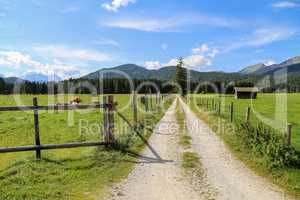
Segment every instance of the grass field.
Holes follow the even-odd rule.
[[[298,200],[300,197],[300,169],[296,166],[269,167],[270,161],[263,155],[258,153],[250,148],[245,148],[245,147],[239,134],[231,128],[225,129],[225,133],[220,129],[216,129],[217,126],[224,125],[230,127],[245,121],[245,114],[247,105],[251,107],[251,124],[255,126],[260,123],[263,123],[277,129],[273,134],[283,134],[286,126],[285,114],[288,122],[293,124],[293,129],[292,146],[299,151],[300,149],[300,123],[298,119],[300,108],[299,102],[300,100],[300,94],[287,94],[287,104],[284,103],[285,94],[259,94],[257,100],[235,100],[232,95],[221,96],[208,94],[204,95],[193,94],[189,96],[189,105],[192,110],[213,129],[214,129],[225,142],[235,155],[260,175],[266,177],[272,182],[278,185],[284,189],[290,194]],[[211,110],[211,106],[212,98],[215,102],[222,99],[221,117]],[[232,125],[230,122],[229,106],[232,101],[234,104],[234,122]],[[204,100],[206,103],[208,98],[210,104],[208,109],[206,108],[206,104],[199,107],[200,99]],[[287,105],[287,112],[284,112],[284,105]]]
[[[107,149],[104,147],[83,148],[60,150],[42,151],[42,161],[35,161],[35,152],[0,154],[0,199],[14,199],[18,200],[27,199],[92,199],[104,197],[107,187],[125,177],[130,172],[134,165],[136,158],[132,157],[127,154],[117,150]],[[39,119],[40,120],[41,144],[59,144],[69,142],[92,141],[102,141],[102,131],[96,126],[102,123],[103,115],[99,110],[89,110],[87,111],[76,111],[72,112],[60,111],[56,113],[41,112]],[[34,145],[33,112],[0,112],[0,147],[8,147],[28,145]],[[115,116],[116,124],[116,138],[129,145],[128,149],[132,150],[138,153],[144,146],[142,142],[136,138],[129,142],[132,132],[125,127],[120,125],[124,123],[119,117]],[[129,95],[114,95],[115,99],[118,103],[118,109],[133,123],[133,114]],[[147,118],[151,129],[159,120],[163,114],[163,110],[157,113],[146,114],[140,109],[138,116],[140,122]],[[63,96],[58,96],[57,98],[37,95],[40,105],[54,104],[54,102],[64,103],[69,102],[67,97]],[[15,102],[16,96],[0,96],[0,106],[8,106],[21,105]],[[88,95],[80,95],[83,104],[90,104],[94,102],[98,102],[103,97],[92,97]],[[32,100],[33,96],[27,95],[21,95],[20,99],[23,105],[32,105]],[[84,123],[89,125],[90,131],[80,133],[80,125],[84,119]],[[170,101],[166,101],[165,107],[170,106]],[[153,100],[153,106],[155,109],[155,100]],[[138,100],[141,109],[144,108]],[[146,135],[149,135],[151,131],[148,131]]]
[[[200,97],[206,102],[207,98],[209,101],[209,110],[211,110],[212,98],[217,103],[218,101],[222,101],[221,113],[223,117],[229,119],[230,117],[230,111],[229,107],[232,101],[234,104],[234,121],[245,121],[246,108],[250,105],[251,111],[251,123],[254,124],[263,123],[278,130],[279,134],[284,134],[286,130],[287,123],[291,123],[293,125],[292,132],[292,144],[296,149],[300,150],[300,98],[300,94],[284,94],[280,93],[278,94],[259,94],[257,100],[247,100],[243,99],[239,100],[236,100],[233,95],[225,95],[220,97],[219,95],[192,95],[191,103],[195,109],[199,107]]]

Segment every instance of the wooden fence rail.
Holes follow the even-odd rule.
[[[39,106],[18,106],[4,107],[0,107],[0,112],[11,111],[25,111],[42,110],[76,110],[87,109],[91,109],[104,108],[109,106],[111,105],[100,104],[82,105],[72,105],[66,104],[64,105],[57,105]]]
[[[57,105],[39,106],[37,97],[33,98],[33,106],[22,106],[16,107],[18,106],[6,107],[0,107],[0,111],[33,111],[34,118],[34,122],[35,146],[26,146],[14,147],[0,148],[0,153],[7,153],[27,151],[36,151],[36,158],[41,159],[41,150],[61,149],[70,148],[87,147],[112,144],[114,140],[114,112],[115,104],[114,99],[112,95],[108,96],[103,96],[103,104],[79,105],[71,105],[67,104],[61,105]],[[40,132],[39,123],[39,110],[65,110],[88,109],[103,109],[104,117],[103,129],[104,133],[104,141],[79,142],[62,144],[47,144],[45,145],[41,144]]]
[[[14,147],[4,148],[0,148],[0,153],[7,153],[18,152],[31,151],[35,151],[40,150],[38,151],[44,150],[63,149],[81,147],[89,147],[94,146],[107,145],[111,143],[103,142],[78,142],[76,143],[57,144],[53,144],[34,146],[30,146]]]

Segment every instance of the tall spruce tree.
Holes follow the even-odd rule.
[[[181,91],[176,90],[178,91],[176,92],[181,92],[182,97],[183,96],[186,96],[187,92],[187,70],[184,66],[184,63],[183,58],[179,58],[178,63],[176,67],[176,69],[175,80],[178,85],[179,86],[180,86]]]

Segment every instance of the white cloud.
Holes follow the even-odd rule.
[[[293,8],[300,7],[300,4],[292,1],[279,1],[281,2],[277,2],[273,4],[272,3],[272,7],[277,8],[284,8],[282,9],[287,8]]]
[[[184,62],[187,68],[192,68],[190,69],[206,66],[210,66],[212,64],[212,60],[210,58],[206,57],[203,55],[192,55],[190,56],[189,56],[185,58],[184,57]]]
[[[54,59],[52,63],[46,64],[44,64],[40,62],[35,60],[29,55],[16,51],[0,51],[0,66],[6,67],[10,67],[15,69],[19,72],[22,67],[22,71],[33,72],[49,76],[56,74],[62,78],[67,78],[72,76],[72,77],[80,74],[81,72],[79,68],[74,66],[65,64],[61,62],[56,59]]]
[[[266,66],[270,66],[276,64],[276,61],[272,60],[267,60],[269,61],[265,61],[264,63]]]
[[[216,49],[212,49],[212,51],[208,53],[208,56],[212,58],[215,58],[218,53],[219,55],[220,51],[219,50],[215,48]]]
[[[132,4],[135,3],[135,0],[112,0],[112,2],[110,3],[106,3],[102,4],[102,7],[109,11],[116,12],[118,12],[119,8],[123,7],[127,7],[131,2]]]
[[[82,74],[79,68],[75,66],[66,64],[54,58],[53,63],[49,64],[47,64],[41,68],[34,70],[37,72],[46,75],[50,76],[55,74],[62,78],[77,77],[81,75],[83,75]]]
[[[159,18],[143,18],[139,17],[133,18],[128,18],[108,19],[99,21],[99,24],[109,27],[136,30],[150,32],[178,32],[182,29],[188,26],[197,25],[201,25],[217,27],[231,27],[235,26],[240,23],[237,20],[221,18],[222,17],[216,17],[200,15],[182,15],[180,16],[164,18],[163,17]]]
[[[287,29],[269,29],[263,28],[255,31],[253,35],[253,38],[246,42],[250,46],[259,46],[271,43],[277,41],[283,40],[288,38],[294,35],[295,33],[295,31]]]
[[[11,66],[11,63],[5,59],[4,58],[0,58],[0,65]]]
[[[179,65],[178,60],[179,59],[172,59],[167,63],[162,66],[176,66],[178,63]]]
[[[211,48],[206,44],[202,44],[200,47],[192,49],[193,54],[183,58],[184,63],[186,68],[192,69],[211,66],[213,62],[213,60],[219,52],[218,48],[212,47]],[[145,67],[149,69],[156,69],[160,68],[164,66],[176,66],[178,63],[178,59],[171,59],[170,61],[164,64],[162,64],[158,61],[149,61],[145,62]]]
[[[186,68],[193,69],[197,68],[210,66],[212,63],[212,59],[209,58],[204,56],[205,55],[191,55],[184,58],[183,59],[184,64]],[[172,59],[167,63],[162,66],[176,66],[178,63],[178,59]]]
[[[207,44],[202,44],[201,46],[193,49],[192,50],[194,54],[203,53],[207,52],[208,50],[209,52],[209,48]]]
[[[189,57],[184,58],[184,62],[187,68],[191,68],[191,69],[195,68],[211,66],[216,55],[219,54],[219,50],[217,48],[213,47],[209,47],[209,45],[204,43],[205,44],[199,45],[201,46],[193,49],[192,50],[193,55],[187,56]]]
[[[261,46],[270,44],[274,42],[285,40],[295,35],[296,31],[292,29],[285,27],[278,27],[274,28],[261,28],[253,31],[253,33],[249,36],[239,41],[235,42],[234,42],[228,46],[225,50],[226,51],[237,49],[244,47],[259,47]]]
[[[119,20],[115,20],[103,22],[102,24],[109,27],[120,28],[126,29],[130,29],[142,31],[151,32],[162,32],[165,30],[169,30],[175,26],[171,23],[167,23],[155,20],[151,20],[133,19],[128,20],[126,19],[121,19]]]
[[[0,51],[0,65],[4,65],[8,67],[17,68],[18,68],[22,65],[26,65],[37,66],[40,64],[32,59],[30,55],[26,55],[17,51]]]
[[[43,55],[49,56],[54,58],[67,59],[71,60],[90,61],[97,61],[99,62],[111,60],[111,56],[107,54],[92,50],[84,49],[76,49],[61,45],[46,45],[44,46],[35,46],[33,49],[37,52]]]
[[[148,69],[152,69],[150,70],[154,69],[158,69],[162,67],[161,63],[158,61],[146,61],[144,64],[144,66]]]

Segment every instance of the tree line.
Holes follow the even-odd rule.
[[[130,93],[134,90],[138,90],[140,93],[144,93],[149,92],[155,93],[159,91],[162,93],[167,93],[172,92],[173,88],[172,84],[166,81],[158,80],[139,80],[137,79],[130,81],[128,79],[118,78],[107,79],[101,80],[75,79],[71,79],[59,82],[35,82],[25,81],[13,83],[8,83],[2,78],[0,78],[0,94],[4,95],[15,94],[59,94],[61,93],[66,94],[70,93],[75,94],[102,94],[100,93],[108,94],[126,94]]]
[[[109,94],[127,94],[132,92],[132,90],[137,90],[141,93],[151,92],[155,94],[158,90],[162,93],[170,93],[179,92],[178,85],[181,87],[181,91],[185,96],[188,92],[203,93],[215,93],[220,92],[230,94],[232,94],[235,86],[243,86],[247,87],[255,85],[262,89],[262,92],[273,92],[277,91],[300,92],[300,75],[289,75],[286,81],[284,81],[277,83],[272,76],[268,79],[264,81],[262,77],[249,77],[233,82],[229,80],[223,81],[214,81],[210,82],[196,81],[188,83],[185,77],[186,70],[179,66],[180,68],[174,79],[170,81],[153,79],[149,80],[137,80],[137,79],[130,81],[126,79],[118,78],[105,79],[101,81],[97,80],[79,79],[71,79],[55,83],[56,82],[51,82],[45,83],[24,81],[15,83],[8,83],[2,78],[0,78],[0,94],[4,95],[15,94],[57,94],[62,93],[66,94],[70,93],[75,94],[102,94],[100,93]]]

